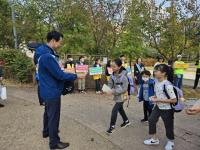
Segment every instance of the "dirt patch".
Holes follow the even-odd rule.
[[[186,99],[191,98],[195,98],[200,99],[200,89],[197,89],[195,90],[189,87],[185,87],[184,89],[183,87],[184,96]]]

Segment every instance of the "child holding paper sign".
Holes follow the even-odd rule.
[[[96,74],[98,75],[93,75],[93,79],[95,80],[95,88],[96,86],[95,90],[96,88],[96,94],[101,94],[100,82],[101,78],[101,74]],[[101,67],[100,60],[99,58],[96,58],[95,63],[93,67]]]
[[[83,94],[87,93],[85,91],[85,80],[87,72],[76,72],[78,77],[78,91],[81,93],[85,93]],[[76,65],[76,68],[78,66],[82,66],[86,64],[84,63],[85,59],[84,56],[80,56],[79,59],[79,60]]]
[[[122,128],[126,127],[131,124],[130,123],[128,118],[125,112],[123,107],[124,101],[128,99],[128,83],[129,85],[126,68],[122,67],[122,61],[118,58],[119,59],[115,59],[112,65],[113,73],[108,83],[109,88],[110,86],[111,91],[106,93],[111,94],[115,97],[113,99],[115,102],[115,104],[112,110],[111,120],[110,123],[110,127],[106,132],[108,135],[112,134],[115,128],[118,112],[119,112],[123,119],[123,123],[121,125]]]

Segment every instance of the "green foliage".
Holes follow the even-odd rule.
[[[167,58],[174,57],[179,53],[188,54],[198,53],[200,41],[200,26],[199,22],[200,18],[200,3],[196,3],[197,0],[190,1],[186,0],[175,1],[173,0],[162,0],[157,2],[144,0],[98,0],[100,1],[92,0],[15,0],[16,20],[17,32],[19,43],[25,41],[26,43],[30,41],[46,42],[45,36],[48,31],[54,30],[58,30],[63,33],[65,37],[63,42],[63,46],[60,50],[61,54],[72,53],[99,54],[114,56],[124,52],[128,57],[149,56],[149,50],[156,51]],[[0,47],[13,47],[12,23],[11,16],[10,7],[7,0],[1,0],[0,3],[1,10],[0,11]]]
[[[12,32],[12,28],[11,13],[9,5],[7,0],[0,0],[0,9],[1,7],[0,12],[0,39],[1,37],[0,43],[0,47],[4,47],[8,45],[12,45],[13,43]]]
[[[14,80],[18,82],[23,83],[31,82],[32,80],[34,68],[33,64],[31,59],[29,58],[23,53],[18,50],[6,49],[1,49],[0,52],[0,60],[3,60],[5,64],[4,65],[4,78]]]

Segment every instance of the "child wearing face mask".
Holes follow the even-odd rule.
[[[64,67],[65,71],[69,73],[75,73],[75,64],[71,55],[68,55],[67,57],[67,61],[65,62]]]
[[[86,93],[85,89],[85,85],[86,79],[85,81],[86,75],[88,73],[83,73],[85,72],[81,73],[81,75],[79,72],[78,79],[78,89],[79,93],[87,94]],[[85,65],[85,57],[84,56],[80,56],[79,59],[79,60],[76,65]]]
[[[138,98],[140,103],[141,102],[143,101],[143,106],[144,118],[140,121],[143,122],[147,122],[150,115],[152,111],[154,105],[151,103],[150,98],[150,97],[154,95],[154,80],[149,78],[151,77],[151,75],[150,71],[146,70],[141,73],[142,77],[142,82],[140,88]]]

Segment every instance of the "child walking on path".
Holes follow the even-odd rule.
[[[161,65],[158,65],[154,68],[156,81],[155,82],[155,89],[154,87],[155,92],[155,96],[151,97],[152,102],[155,103],[155,107],[154,107],[150,117],[148,121],[149,121],[149,133],[151,137],[150,139],[144,141],[144,144],[147,145],[157,145],[159,144],[159,140],[156,135],[156,125],[160,117],[161,117],[164,123],[166,131],[166,134],[168,141],[165,147],[165,150],[172,150],[174,147],[174,110],[171,106],[172,103],[176,103],[177,102],[176,97],[173,86],[167,79],[169,68],[168,66],[164,64],[159,64]],[[166,84],[166,91],[168,94],[170,98],[171,99],[168,99],[164,91],[164,87]]]
[[[141,102],[143,101],[143,106],[144,118],[140,121],[143,122],[147,122],[150,115],[152,111],[153,106],[154,106],[150,100],[149,98],[152,96],[154,96],[154,80],[149,78],[151,77],[151,75],[150,71],[146,70],[141,73],[142,77],[142,82],[140,88],[138,98],[140,103]]]
[[[123,125],[122,123],[121,126],[122,128],[126,127],[131,124],[130,123],[128,118],[125,112],[123,107],[124,101],[128,99],[128,81],[127,72],[123,66],[122,68],[122,61],[119,59],[115,59],[112,66],[113,71],[113,75],[111,75],[111,77],[108,83],[108,86],[113,90],[107,94],[111,94],[115,97],[113,99],[115,102],[115,104],[112,110],[111,120],[110,123],[110,127],[107,131],[107,134],[112,134],[115,127],[116,122],[118,113],[119,112],[122,117],[123,121]]]

